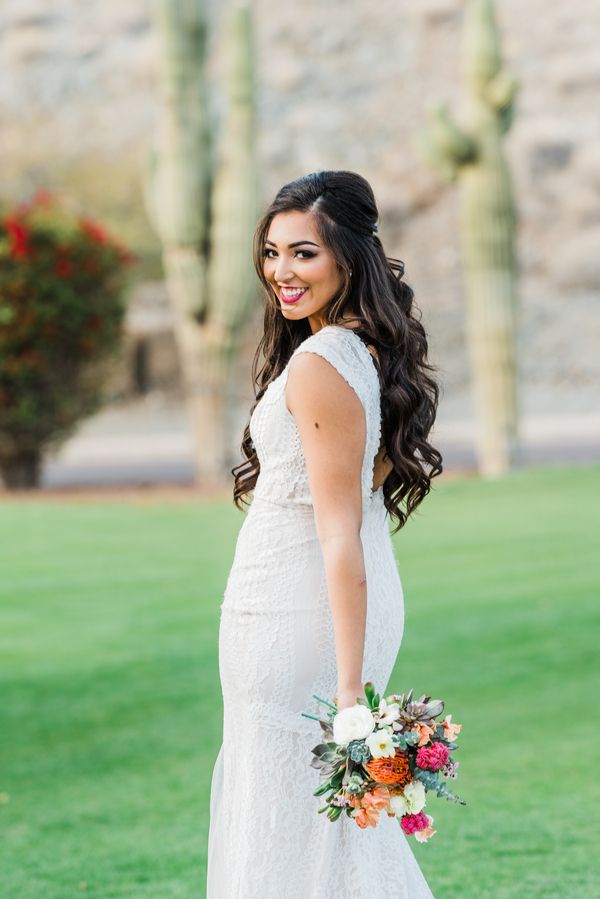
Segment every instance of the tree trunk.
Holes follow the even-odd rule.
[[[38,449],[32,450],[17,450],[13,455],[5,455],[0,457],[0,473],[6,488],[10,490],[31,489],[39,487],[41,471],[41,454]]]

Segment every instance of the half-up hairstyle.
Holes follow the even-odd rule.
[[[252,377],[255,388],[255,399],[250,415],[272,381],[283,371],[296,347],[312,334],[308,319],[288,320],[281,314],[278,298],[263,273],[266,237],[272,220],[277,214],[292,211],[310,212],[322,241],[332,254],[342,273],[342,284],[324,313],[325,324],[332,325],[350,317],[360,323],[353,331],[378,353],[377,365],[381,387],[382,443],[393,467],[383,483],[384,504],[391,518],[397,519],[396,534],[431,489],[431,480],[442,472],[442,455],[427,440],[436,416],[439,394],[438,384],[432,375],[437,369],[427,362],[428,344],[420,313],[416,317],[412,290],[403,279],[404,265],[400,260],[387,257],[377,233],[378,212],[372,189],[363,177],[351,171],[322,171],[307,175],[284,185],[259,221],[254,236],[253,258],[257,274],[265,290],[264,331],[252,362]],[[255,486],[261,468],[247,424],[240,447],[246,459],[231,470],[235,478],[233,499],[239,509]]]

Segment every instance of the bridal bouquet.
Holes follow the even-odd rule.
[[[356,705],[338,712],[336,706],[317,696],[313,698],[329,707],[326,721],[303,712],[303,716],[319,722],[326,741],[313,748],[311,766],[319,770],[324,780],[313,795],[325,797],[326,802],[318,813],[326,811],[329,820],[336,821],[344,811],[362,828],[377,826],[382,811],[396,818],[406,835],[414,834],[419,843],[427,841],[437,831],[432,827],[433,818],[424,811],[427,791],[435,791],[437,795],[463,805],[467,804],[447,788],[444,778],[456,779],[459,763],[453,760],[450,753],[458,748],[454,740],[463,725],[451,723],[451,715],[447,715],[442,722],[435,722],[444,709],[444,702],[425,695],[413,701],[413,689],[406,696],[393,694],[381,699],[370,681],[364,685],[365,698],[359,699]]]

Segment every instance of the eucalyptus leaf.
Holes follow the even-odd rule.
[[[437,790],[440,782],[438,779],[436,772],[425,770],[415,767],[414,778],[421,781],[428,790]]]

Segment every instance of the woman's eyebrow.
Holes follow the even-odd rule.
[[[309,244],[318,247],[319,245],[311,241],[307,240],[298,241],[290,244],[288,246],[289,249],[305,244]],[[268,239],[264,242],[273,246],[278,246],[272,241]]]

